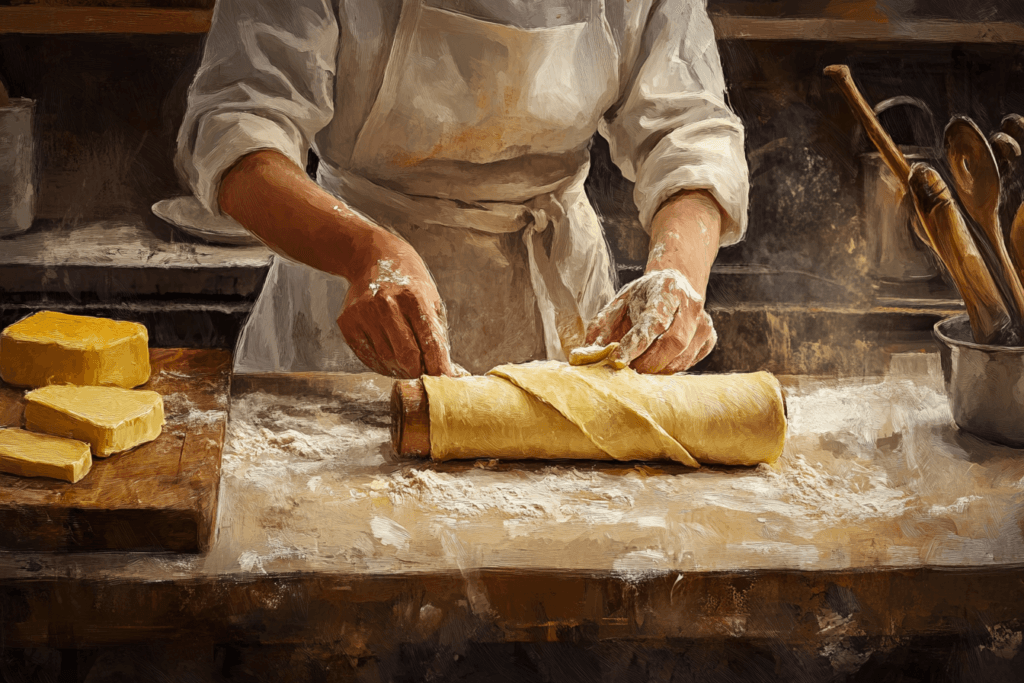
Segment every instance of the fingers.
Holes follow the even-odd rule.
[[[630,364],[648,349],[654,341],[668,330],[675,318],[678,307],[667,311],[653,307],[645,310],[638,320],[633,321],[633,326],[620,338],[620,347],[609,355],[608,361],[616,365],[626,366]]]
[[[629,296],[628,292],[623,291],[600,311],[588,326],[585,341],[586,345],[605,345],[616,340],[620,337],[628,319],[628,306]]]
[[[674,364],[679,357],[684,354],[693,343],[695,334],[698,330],[700,320],[679,309],[667,330],[633,361],[632,366],[637,372],[649,374],[662,373],[669,365]]]
[[[419,377],[424,371],[423,356],[414,331],[397,301],[389,297],[385,299],[389,315],[380,320],[382,331],[391,349],[393,361],[389,363],[396,369],[392,376],[408,379]]]
[[[415,336],[415,341],[421,354],[423,369],[425,374],[437,376],[441,375],[452,376],[456,375],[455,368],[451,360],[446,331],[442,322],[440,312],[433,315],[420,311],[417,307],[410,311],[406,311],[405,316]]]
[[[718,337],[711,318],[706,311],[702,313],[700,322],[688,348],[673,360],[661,370],[659,374],[672,374],[688,370],[697,363],[704,359],[713,349],[717,341]]]
[[[415,378],[423,374],[452,376],[456,374],[451,358],[444,319],[445,314],[442,302],[436,304],[435,311],[427,312],[417,296],[410,294],[396,297],[378,296],[345,308],[337,323],[346,341],[361,361],[377,373],[402,378]]]

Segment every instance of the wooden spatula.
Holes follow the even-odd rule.
[[[937,172],[924,164],[915,165],[912,182],[911,168],[898,148],[880,124],[854,83],[849,68],[843,64],[826,67],[825,72],[838,86],[893,174],[912,196],[919,217],[933,250],[946,267],[963,299],[969,315],[974,338],[978,343],[991,344],[1005,343],[1013,336],[1012,323],[1005,303],[969,232],[948,189]]]
[[[1003,281],[1009,293],[1018,322],[1024,321],[1024,287],[1007,250],[999,216],[1001,189],[1001,179],[994,152],[980,129],[969,117],[955,116],[947,126],[944,135],[947,160],[961,201],[968,214],[974,219],[994,253],[997,261],[993,268],[994,279]]]

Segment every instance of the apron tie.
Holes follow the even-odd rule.
[[[575,235],[567,206],[583,195],[583,183],[589,170],[589,163],[551,191],[539,195],[521,204],[506,202],[475,202],[468,205],[447,199],[409,195],[387,188],[351,171],[329,167],[322,162],[318,179],[321,185],[344,201],[352,209],[388,230],[393,222],[475,230],[494,234],[520,232],[527,249],[531,282],[542,321],[546,351],[550,359],[567,360],[570,351],[584,344],[585,328],[580,305],[574,290],[586,290],[586,283],[572,282],[573,275],[583,261],[593,257],[592,248],[579,251],[582,244],[603,242],[602,235]]]
[[[546,194],[531,200],[526,207],[530,217],[529,223],[523,231],[523,240],[526,244],[532,284],[543,324],[546,349],[549,359],[566,360],[571,350],[583,345],[585,334],[584,322],[580,314],[577,298],[564,280],[566,269],[558,256],[569,253],[566,246],[569,241],[571,227],[566,209],[560,197],[554,194]],[[550,250],[545,246],[546,236],[550,244]],[[552,235],[544,235],[550,228]]]

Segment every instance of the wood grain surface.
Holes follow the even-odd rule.
[[[142,388],[156,391],[164,397],[167,421],[159,438],[132,450],[103,459],[95,458],[91,472],[76,485],[45,478],[22,478],[0,473],[0,548],[54,551],[136,550],[147,551],[203,552],[209,548],[214,536],[222,453],[228,413],[231,355],[223,350],[151,349],[152,377]],[[0,383],[0,426],[21,426],[24,406],[23,390]]]

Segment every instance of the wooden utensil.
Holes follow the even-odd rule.
[[[968,230],[948,188],[935,170],[920,163],[912,184],[911,168],[898,148],[880,124],[854,83],[849,68],[844,65],[827,66],[824,71],[837,85],[894,175],[912,195],[918,215],[933,250],[946,267],[965,302],[970,318],[973,335],[977,342],[987,344],[1001,343],[1009,337],[1012,326],[1006,305]]]
[[[1010,296],[1018,323],[1024,320],[1024,287],[1008,252],[1000,223],[999,210],[1001,191],[1001,178],[993,151],[979,127],[969,117],[955,116],[947,126],[944,135],[947,160],[961,201],[968,214],[974,219],[995,255],[997,263],[992,264],[994,279],[1003,281]]]
[[[1020,205],[1016,213],[1010,229],[1009,240],[1009,250],[1017,268],[1018,275],[1024,279],[1024,205]]]
[[[1018,209],[1024,201],[1024,175],[1019,163],[1004,176],[1001,218],[1003,224],[1004,234],[1009,240],[1009,234]],[[1000,132],[1013,139],[1024,154],[1024,116],[1012,113],[1004,117],[1000,126]]]
[[[920,163],[912,167],[909,181],[911,195],[933,247],[948,269],[965,301],[975,340],[983,344],[1011,343],[1011,321],[1004,302],[953,198],[949,188],[935,169]]]
[[[868,135],[890,170],[906,191],[909,187],[910,167],[905,157],[881,125],[871,107],[862,96],[853,80],[848,65],[833,65],[825,68],[824,73],[836,83]]]
[[[1021,149],[1019,143],[1012,137],[1004,132],[995,132],[989,138],[989,142],[996,159],[999,168],[1000,176],[1005,179],[1014,168],[1021,155]]]
[[[1012,113],[1004,117],[1001,123],[1000,131],[1007,134],[1011,137],[1016,140],[1019,145],[1024,149],[1024,116]]]

